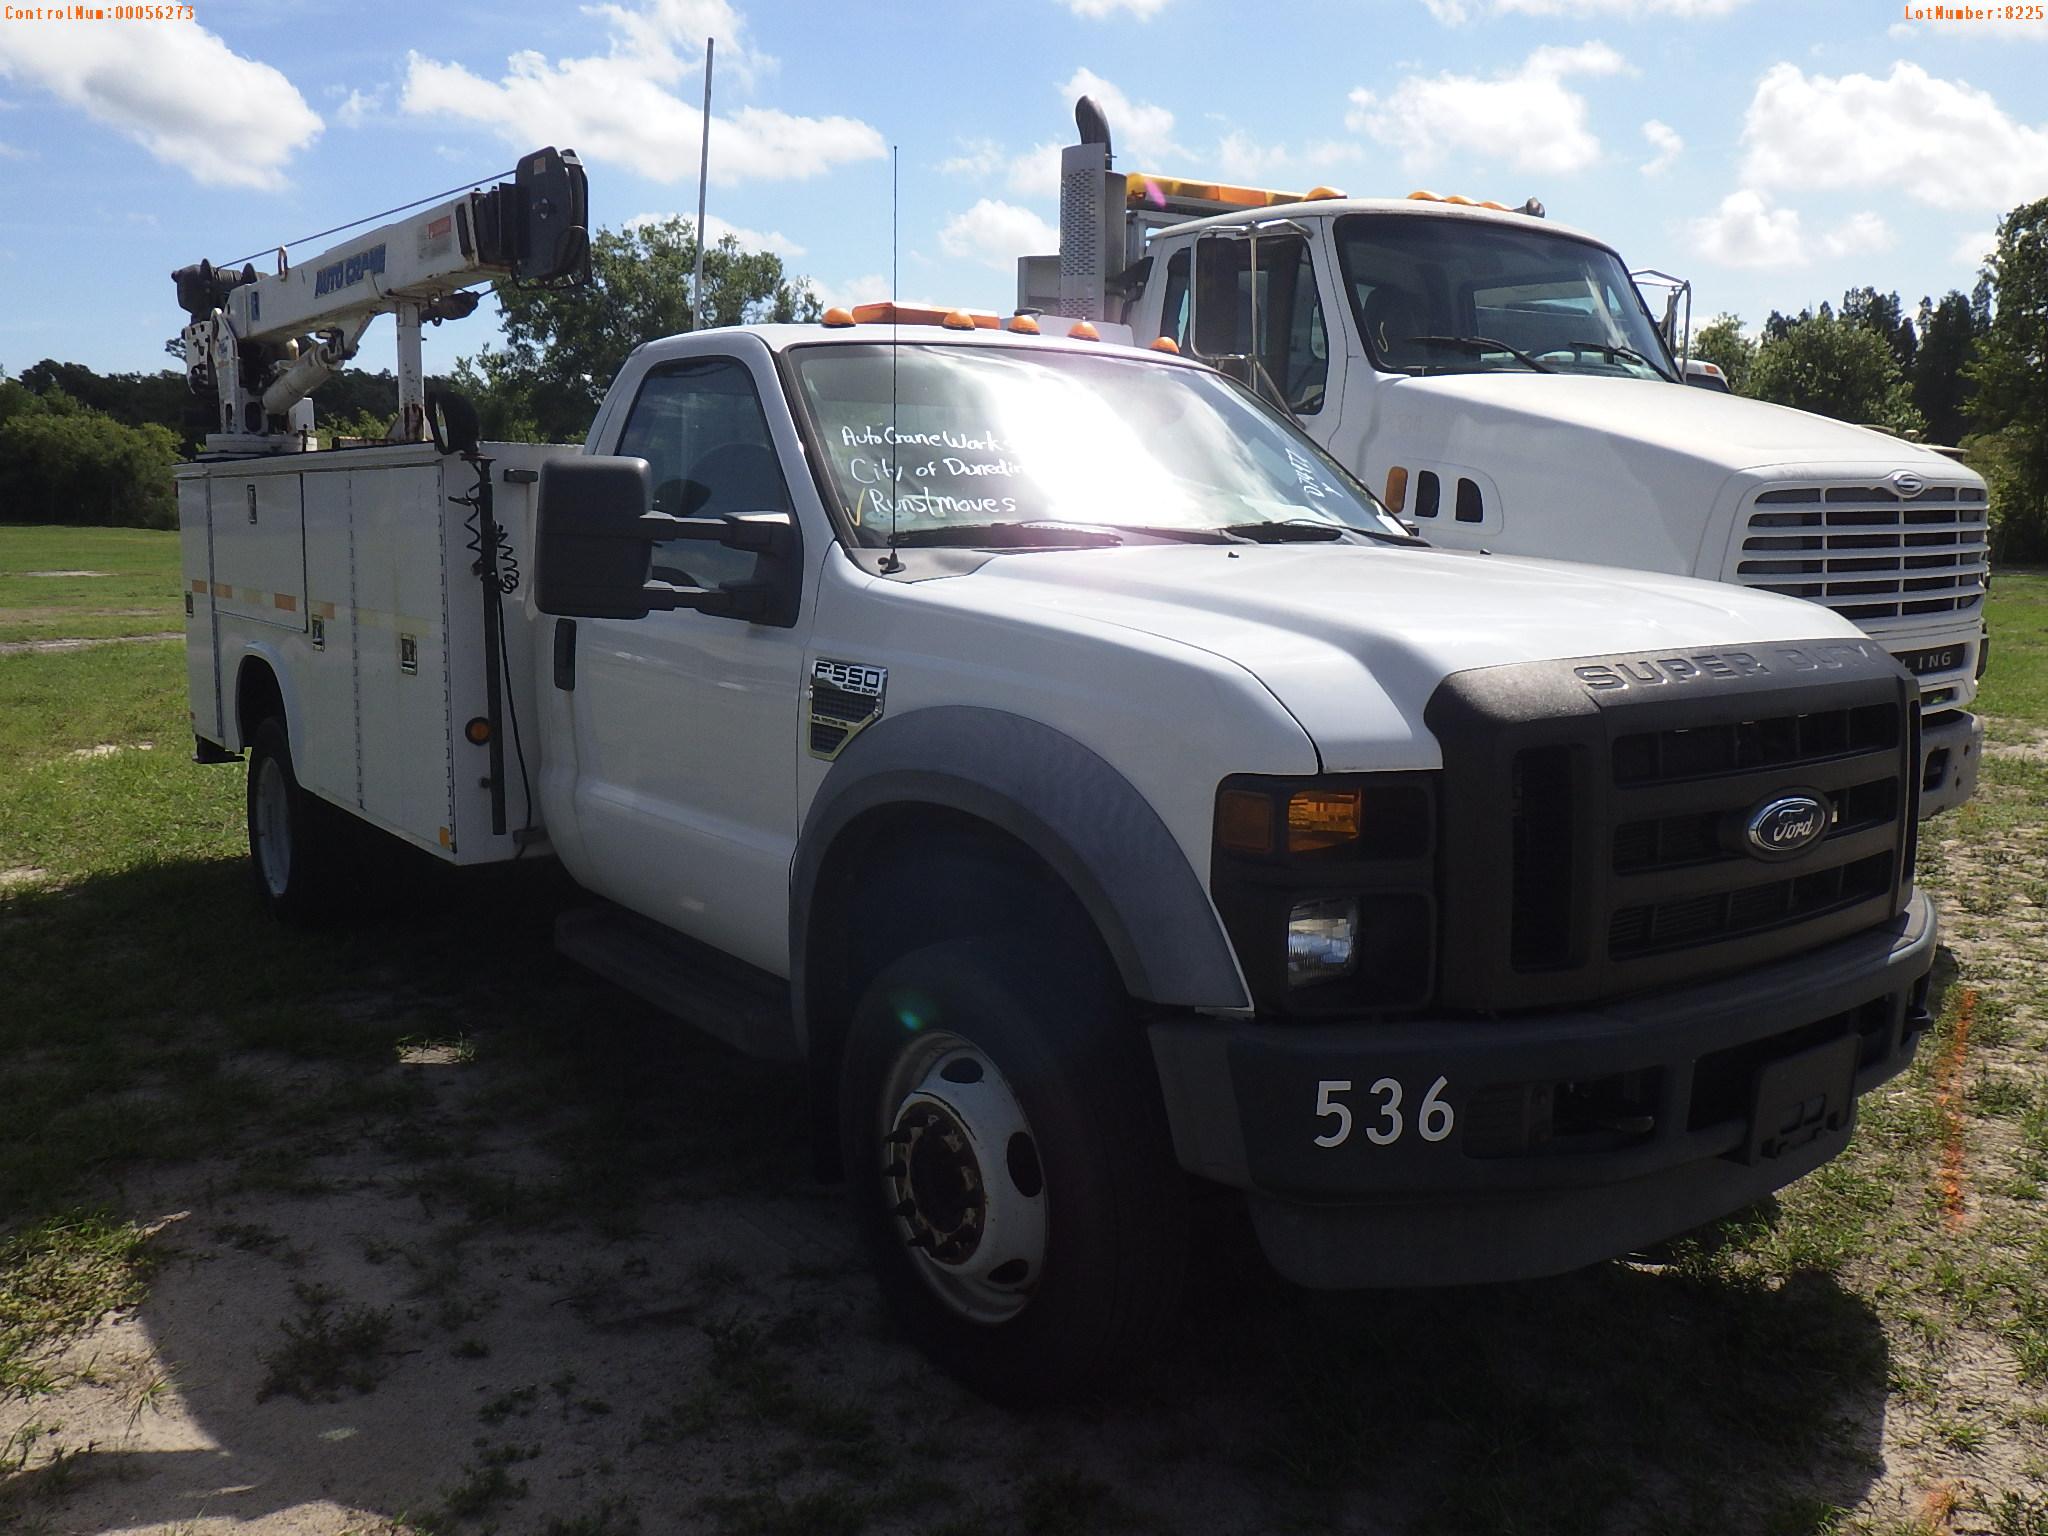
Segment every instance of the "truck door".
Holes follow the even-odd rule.
[[[795,840],[797,727],[804,646],[802,627],[787,629],[678,609],[631,621],[579,620],[572,706],[577,759],[575,815],[591,868],[577,872],[585,882],[637,910],[773,972],[787,970],[787,878]],[[641,382],[613,451],[650,462],[657,510],[695,517],[791,509],[789,490],[752,371],[736,356],[695,356],[655,366]],[[652,575],[677,584],[711,586],[748,577],[758,555],[704,542],[678,540],[655,546]]]
[[[1189,249],[1184,245],[1168,258],[1159,328],[1189,351],[1216,361],[1241,378],[1255,363],[1261,397],[1282,399],[1307,432],[1326,445],[1334,430],[1344,373],[1344,348],[1333,344],[1316,243],[1305,233],[1264,234],[1255,240],[1235,234],[1207,234],[1194,243],[1192,282],[1187,275]]]

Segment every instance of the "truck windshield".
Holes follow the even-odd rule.
[[[1676,380],[1670,356],[1621,261],[1603,247],[1531,224],[1527,229],[1473,218],[1399,214],[1352,214],[1337,220],[1336,234],[1342,274],[1369,357],[1380,370],[1416,374],[1486,371],[1540,371]]]
[[[863,545],[883,545],[894,531],[903,542],[973,543],[981,531],[989,544],[1115,542],[1139,538],[1347,539],[1354,533],[1411,542],[1396,520],[1298,429],[1231,382],[1208,370],[1047,348],[906,343],[805,346],[790,352],[839,508]]]

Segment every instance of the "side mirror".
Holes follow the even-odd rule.
[[[536,604],[543,612],[564,617],[638,619],[655,610],[691,609],[713,615],[786,626],[794,621],[799,540],[793,517],[782,511],[731,517],[679,517],[651,510],[651,468],[643,458],[581,455],[544,462],[539,479],[536,515]],[[654,545],[673,538],[702,540],[759,554],[757,578],[722,588],[685,587],[649,579]]]

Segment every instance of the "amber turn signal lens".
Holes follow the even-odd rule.
[[[491,736],[491,727],[487,718],[479,716],[473,718],[467,722],[464,733],[467,740],[472,744],[481,745],[487,744]]]
[[[1310,790],[1296,793],[1287,801],[1288,851],[1294,853],[1308,852],[1333,847],[1354,840],[1360,832],[1362,795],[1359,791]]]
[[[1266,794],[1242,790],[1226,790],[1219,796],[1217,815],[1217,839],[1222,846],[1234,852],[1263,856],[1274,852],[1274,807],[1272,799]]]

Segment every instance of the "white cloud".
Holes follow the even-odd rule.
[[[831,283],[816,279],[810,279],[811,286],[824,308],[841,307],[850,309],[857,304],[885,300],[889,297],[890,283],[886,275],[869,274],[838,283]]]
[[[972,260],[1000,271],[1011,271],[1018,256],[1057,251],[1060,238],[1057,229],[1031,210],[985,197],[947,223],[940,231],[940,246],[953,257]]]
[[[588,160],[611,161],[661,184],[694,179],[699,161],[703,38],[718,38],[717,78],[744,89],[774,62],[751,51],[744,38],[742,18],[721,0],[645,0],[637,7],[607,4],[587,9],[609,29],[608,52],[553,60],[528,49],[510,55],[501,79],[488,81],[463,66],[409,54],[400,104],[407,113],[461,119],[492,129],[508,143],[523,149],[541,140],[574,146]],[[710,133],[710,176],[717,183],[809,178],[842,163],[882,157],[887,151],[881,135],[864,121],[842,116],[810,117],[749,105],[714,113]]]
[[[206,184],[272,189],[285,185],[284,167],[324,126],[288,78],[272,66],[234,52],[220,37],[196,24],[156,27],[105,24],[37,25],[16,21],[0,28],[0,76],[41,89],[142,145],[152,156]]]
[[[1753,189],[1740,189],[1724,197],[1714,214],[1691,221],[1690,232],[1702,257],[1722,266],[1756,268],[1805,266],[1817,256],[1830,259],[1864,256],[1889,249],[1897,242],[1894,232],[1880,216],[1870,211],[1856,212],[1815,236],[1810,235],[1798,210],[1773,206],[1767,194]]]
[[[937,168],[941,174],[965,176],[977,179],[989,177],[1002,168],[1005,162],[1004,152],[996,140],[988,138],[959,140],[960,153],[940,162]]]
[[[2048,127],[2031,127],[2010,117],[1986,91],[1931,76],[1918,65],[1900,61],[1885,80],[1859,74],[1838,77],[1809,76],[1790,63],[1776,64],[1761,79],[1745,116],[1743,183],[1756,188],[1880,186],[1900,190],[1923,203],[1948,209],[2007,208],[2036,196],[2048,182]]]
[[[1165,7],[1169,0],[1062,0],[1063,4],[1076,15],[1096,19],[1106,18],[1121,10],[1127,10],[1138,20],[1148,20]]]
[[[1690,233],[1702,257],[1726,267],[1766,268],[1804,265],[1809,259],[1798,210],[1772,208],[1763,193],[1744,189],[1725,196],[1714,214],[1691,221]]]
[[[351,88],[335,112],[336,119],[348,128],[360,127],[365,120],[382,113],[385,109],[387,89],[380,86],[368,92]]]
[[[1967,265],[1974,270],[1986,260],[1995,248],[1997,243],[1996,230],[1970,232],[1957,239],[1951,251],[1952,259],[1959,264]]]
[[[1654,156],[1639,167],[1643,175],[1657,176],[1667,169],[1684,150],[1684,139],[1668,125],[1655,118],[1644,122],[1641,130],[1643,136],[1655,150]]]
[[[5,142],[0,140],[0,160],[26,160],[34,157],[33,152]]]
[[[707,212],[705,222],[714,246],[730,234],[744,250],[770,252],[787,260],[802,256],[807,248],[778,231],[764,232],[733,224],[714,213]],[[662,223],[672,218],[680,218],[687,224],[694,224],[694,213],[678,212],[644,212],[625,220],[626,229],[636,229],[645,225]]]
[[[1361,87],[1350,92],[1346,125],[1400,151],[1409,170],[1423,171],[1452,149],[1503,155],[1515,169],[1556,175],[1586,168],[1599,158],[1601,145],[1588,126],[1586,100],[1564,84],[1569,76],[1609,76],[1631,70],[1624,57],[1597,40],[1575,47],[1537,47],[1520,66],[1489,78],[1448,72],[1427,77],[1412,74],[1383,96]]]
[[[1047,139],[1016,156],[1009,163],[1007,177],[1010,190],[1018,195],[1041,198],[1057,197],[1059,187],[1062,143]]]
[[[1646,15],[1682,19],[1708,18],[1726,15],[1747,4],[1750,0],[1492,0],[1490,8],[1496,15],[1513,13],[1543,17],[1575,17],[1608,16],[1631,19]],[[1439,22],[1453,27],[1464,24],[1478,7],[1477,0],[1422,0],[1426,8]]]
[[[1747,4],[1749,0],[1493,0],[1496,12],[1548,17],[1616,16],[1630,18],[1641,16],[1662,16],[1680,19],[1710,18],[1728,14]]]
[[[1832,258],[1855,256],[1888,250],[1896,244],[1896,236],[1887,223],[1876,213],[1864,211],[1854,214],[1822,235],[1819,244],[1820,254]]]

